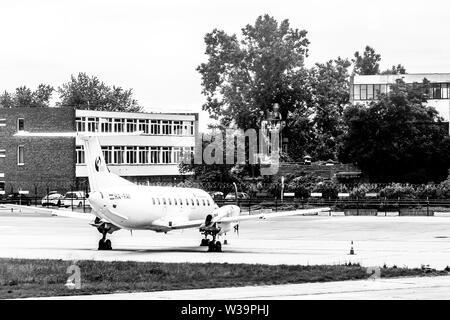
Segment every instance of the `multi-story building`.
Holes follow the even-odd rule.
[[[391,84],[395,84],[399,79],[408,84],[417,83],[421,83],[425,78],[429,81],[431,86],[429,96],[428,105],[435,107],[439,114],[446,122],[450,122],[450,73],[431,73],[427,74],[409,74],[387,75],[356,75],[351,77],[350,94],[350,99],[352,103],[361,103],[363,104],[377,99],[380,94],[389,93]]]
[[[111,171],[136,183],[148,183],[154,181],[173,181],[180,177],[178,166],[183,154],[194,151],[195,143],[195,136],[198,131],[198,114],[166,113],[140,113],[112,112],[85,110],[76,110],[76,130],[80,132],[86,131],[91,132],[129,132],[142,131],[144,135],[136,136],[116,136],[99,138],[105,159]],[[84,152],[81,141],[76,140],[76,177],[80,181],[87,176],[87,169],[84,163]]]
[[[13,135],[19,131],[40,132],[71,132],[75,131],[100,132],[128,132],[143,131],[141,136],[121,136],[99,137],[103,152],[111,171],[128,179],[133,182],[145,184],[156,181],[175,182],[182,180],[184,176],[179,173],[178,166],[183,154],[194,151],[196,134],[198,130],[198,113],[137,113],[78,110],[71,108],[0,108],[0,194],[22,191],[40,196],[49,190],[67,191],[73,188],[84,190],[87,186],[87,169],[84,163],[84,151],[80,140],[73,138],[53,138],[17,137]]]

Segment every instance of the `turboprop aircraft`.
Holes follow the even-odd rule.
[[[237,229],[240,221],[254,219],[263,219],[299,215],[313,215],[323,211],[329,211],[329,208],[321,208],[250,215],[240,215],[240,208],[236,205],[226,205],[219,208],[208,193],[201,189],[136,185],[110,171],[105,162],[98,137],[103,136],[140,135],[142,132],[128,133],[83,133],[77,132],[55,133],[37,133],[21,132],[14,135],[20,137],[78,137],[83,142],[90,189],[87,198],[92,208],[93,214],[71,212],[67,210],[38,208],[37,210],[49,212],[53,215],[85,219],[101,233],[102,237],[99,241],[98,250],[112,250],[111,240],[107,239],[107,235],[121,229],[130,230],[149,230],[166,233],[173,230],[192,228],[197,228],[204,237],[201,241],[201,246],[207,246],[209,252],[222,252],[222,245],[218,238],[226,233]]]

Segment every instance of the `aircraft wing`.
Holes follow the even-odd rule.
[[[303,216],[310,215],[316,215],[320,212],[329,211],[332,209],[328,207],[321,207],[323,208],[305,209],[297,210],[266,213],[257,214],[251,215],[242,215],[230,217],[223,217],[215,222],[222,223],[227,223],[238,222],[248,220],[264,219],[277,218],[281,217],[303,215]],[[177,229],[194,228],[202,226],[205,222],[205,220],[192,220],[187,222],[179,223],[175,223],[172,225],[172,229]]]
[[[21,210],[28,212],[40,213],[45,214],[50,214],[54,216],[58,216],[72,218],[80,219],[88,221],[93,221],[96,217],[94,214],[90,213],[85,213],[62,209],[54,209],[42,208],[30,206],[17,205],[11,204],[5,204],[5,206],[10,207],[14,209]]]

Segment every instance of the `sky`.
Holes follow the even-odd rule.
[[[415,1],[387,0],[366,1],[362,0],[257,0],[166,0],[162,1],[116,0],[0,0],[0,28],[1,32],[0,59],[0,90],[13,91],[16,87],[25,85],[33,89],[42,82],[57,87],[70,80],[70,75],[84,72],[96,76],[106,83],[133,89],[134,96],[147,112],[200,112],[200,128],[205,128],[208,121],[208,114],[200,111],[205,98],[201,94],[201,79],[195,67],[206,61],[204,39],[205,34],[217,28],[239,36],[241,28],[248,24],[253,24],[258,16],[267,13],[278,20],[289,19],[292,28],[307,29],[310,43],[306,66],[338,57],[351,58],[356,50],[363,51],[366,45],[371,45],[382,57],[381,68],[385,69],[395,64],[402,63],[409,73],[438,73],[450,72],[450,2],[442,0]]]

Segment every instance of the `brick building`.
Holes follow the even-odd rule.
[[[184,154],[194,152],[195,138],[198,128],[198,113],[137,113],[84,110],[76,110],[72,108],[0,108],[0,194],[7,194],[20,191],[28,191],[31,196],[42,196],[52,189],[61,192],[73,190],[86,190],[88,186],[84,152],[80,138],[57,138],[17,137],[13,135],[20,131],[37,132],[89,132],[122,133],[140,131],[144,133],[140,136],[112,136],[99,138],[106,161],[111,171],[135,183],[146,184],[157,182],[169,182],[176,183],[184,178],[178,171],[178,165]]]
[[[23,191],[27,191],[32,195],[41,195],[56,186],[69,186],[75,182],[75,138],[59,138],[17,137],[13,135],[20,131],[41,132],[69,132],[75,130],[75,110],[71,108],[1,108],[0,113],[0,193],[8,193]]]

